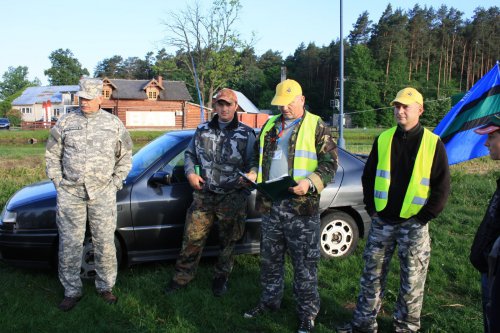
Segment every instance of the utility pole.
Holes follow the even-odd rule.
[[[343,33],[343,0],[340,0],[340,67],[340,101],[339,124],[339,133],[338,146],[341,148],[345,148],[345,141],[343,135],[344,111],[344,56]]]
[[[281,81],[279,82],[284,82],[282,81],[286,80],[287,76],[286,66],[282,66],[281,69]]]

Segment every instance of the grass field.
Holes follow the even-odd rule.
[[[255,320],[242,319],[242,313],[257,303],[259,296],[259,257],[251,255],[237,256],[235,268],[231,277],[229,294],[221,298],[214,298],[210,290],[213,259],[202,260],[197,276],[187,289],[167,297],[161,292],[173,273],[173,262],[133,266],[119,270],[116,292],[120,299],[116,306],[108,306],[98,298],[90,280],[84,283],[84,298],[74,310],[63,314],[55,307],[64,295],[55,270],[42,271],[17,268],[0,262],[0,332],[246,332],[250,333],[271,332],[294,332],[297,326],[292,289],[292,267],[287,263],[285,294],[282,310]],[[495,181],[500,175],[497,164],[486,157],[452,167],[452,192],[447,207],[440,217],[431,222],[432,252],[422,317],[422,332],[481,332],[482,320],[480,301],[479,275],[469,263],[468,256],[472,239],[496,185]],[[363,265],[361,256],[364,244],[361,240],[359,247],[351,257],[342,260],[320,261],[319,282],[322,305],[315,332],[335,332],[333,326],[350,318],[359,287],[359,279]],[[2,175],[0,186],[0,209],[15,191],[25,185],[44,178],[44,144],[14,144],[15,140],[2,140],[0,135],[0,168]],[[391,265],[383,308],[379,316],[380,332],[391,332],[391,316],[398,290],[398,262],[395,256]],[[359,152],[368,153],[373,137],[380,131],[346,131],[347,148],[354,146],[364,147]]]

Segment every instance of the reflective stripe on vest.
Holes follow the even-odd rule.
[[[430,193],[430,177],[436,146],[437,146],[438,136],[424,128],[424,132],[421,143],[419,147],[410,181],[408,186],[400,213],[400,217],[405,218],[409,218],[417,214],[426,203]],[[388,198],[388,193],[390,186],[392,140],[397,127],[394,127],[380,134],[378,141],[378,161],[375,180],[374,193],[374,201],[377,212],[381,211],[386,207]]]
[[[318,164],[315,143],[315,135],[318,122],[320,117],[307,112],[305,112],[299,130],[296,141],[295,150],[293,170],[293,177],[296,181],[305,178],[315,171]],[[270,118],[262,130],[260,135],[259,154],[259,165],[257,182],[262,182],[262,170],[264,140],[266,135],[274,126],[276,121],[282,116],[278,115]]]

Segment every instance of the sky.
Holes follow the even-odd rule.
[[[48,56],[54,51],[61,48],[71,50],[74,56],[92,75],[98,62],[118,54],[125,59],[129,57],[144,58],[148,51],[155,53],[164,46],[171,55],[175,50],[167,47],[162,41],[166,34],[163,22],[168,21],[169,13],[180,11],[193,4],[193,0],[150,0],[146,1],[130,0],[86,0],[82,1],[60,0],[26,0],[22,1],[2,0],[0,6],[2,17],[0,21],[0,76],[4,74],[9,67],[27,66],[29,71],[28,79],[33,80],[36,76],[44,85],[48,85],[48,78],[42,73],[51,66]],[[338,40],[340,36],[340,0],[292,0],[284,1],[262,0],[240,0],[242,7],[235,28],[243,39],[248,41],[255,34],[254,48],[258,56],[269,50],[280,51],[283,57],[292,54],[303,41],[306,45],[312,41],[318,46],[328,45],[333,40]],[[400,0],[343,0],[343,36],[346,38],[360,14],[366,10],[372,22],[377,22],[389,2],[393,8],[410,9],[418,2],[421,7],[432,7],[436,9],[443,5],[456,8],[464,13],[463,18],[471,19],[477,6],[488,8],[498,5],[498,0],[454,0],[416,0],[412,2]],[[198,0],[202,7],[208,9],[212,0]]]

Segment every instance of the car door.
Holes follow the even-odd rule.
[[[186,212],[192,201],[192,190],[184,174],[184,148],[171,159],[158,166],[138,183],[134,185],[131,196],[131,207],[135,238],[135,242],[130,258],[139,256],[141,261],[165,259],[175,257],[178,253],[181,246]],[[167,176],[169,180],[165,183],[153,181],[153,176],[160,174]]]

